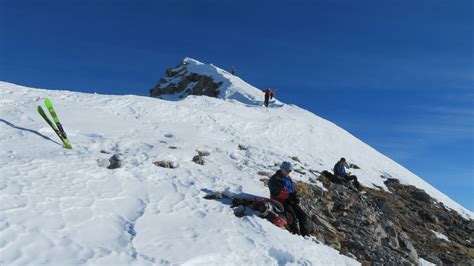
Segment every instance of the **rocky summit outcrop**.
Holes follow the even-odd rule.
[[[165,69],[165,77],[160,79],[157,85],[150,90],[150,96],[161,98],[164,96],[174,96],[178,99],[182,99],[189,95],[202,95],[212,97],[217,97],[219,94],[219,89],[223,82],[221,81],[215,81],[213,77],[207,75],[195,73],[188,70],[189,61],[185,59],[177,67]]]
[[[444,264],[459,264],[474,265],[474,221],[465,219],[456,212],[447,208],[441,203],[436,201],[422,190],[410,185],[403,185],[396,179],[386,179],[385,184],[390,191],[380,189],[364,188],[362,193],[353,191],[347,184],[337,184],[331,181],[331,173],[323,172],[318,179],[310,183],[297,182],[297,187],[301,200],[301,205],[310,217],[310,221],[314,236],[321,241],[337,249],[343,254],[353,257],[362,263],[379,265],[417,265],[420,258],[439,265]],[[323,184],[324,188],[315,184]]]

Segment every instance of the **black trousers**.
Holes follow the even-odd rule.
[[[354,184],[357,189],[360,189],[361,186],[357,179],[358,178],[354,175],[347,175],[347,173],[344,177],[344,179],[348,181],[348,182],[353,181]]]
[[[304,236],[305,236],[309,235],[308,224],[308,219],[306,213],[302,210],[300,206],[296,204],[292,204],[288,201],[284,203],[285,211],[291,215],[293,220],[291,224],[289,224],[289,228],[290,232]]]

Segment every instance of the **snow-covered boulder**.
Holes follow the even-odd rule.
[[[263,92],[242,80],[238,77],[226,71],[211,64],[205,64],[190,58],[185,58],[179,65],[173,68],[168,68],[165,72],[166,76],[160,79],[158,84],[150,90],[150,96],[168,100],[177,100],[182,99],[190,95],[206,96],[229,100],[235,100],[250,105],[261,105],[263,100]],[[275,105],[281,104],[277,101],[271,103]]]

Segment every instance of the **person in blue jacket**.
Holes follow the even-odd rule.
[[[333,171],[334,169],[334,174],[335,176],[343,179],[350,183],[351,181],[353,182],[356,189],[359,190],[361,189],[361,185],[358,181],[356,176],[346,172],[345,168],[350,168],[348,164],[347,163],[345,158],[341,158],[335,165]]]
[[[280,168],[270,179],[268,185],[270,192],[271,199],[276,200],[282,203],[285,209],[285,211],[291,215],[292,221],[289,225],[290,232],[304,236],[310,235],[307,224],[307,214],[303,211],[299,205],[299,199],[296,194],[296,191],[294,187],[293,182],[290,176],[291,171],[293,170],[293,165],[289,162],[283,162],[280,167]],[[299,228],[296,224],[295,220],[298,220]]]

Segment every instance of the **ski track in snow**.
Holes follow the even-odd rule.
[[[294,106],[285,106],[271,109],[257,108],[242,103],[204,97],[191,97],[179,102],[174,102],[135,96],[113,96],[33,89],[0,81],[0,174],[0,264],[16,265],[35,264],[123,264],[154,265],[158,264],[211,265],[263,265],[359,264],[355,261],[339,254],[336,250],[289,233],[257,217],[236,218],[229,207],[217,201],[204,200],[203,196],[211,192],[243,193],[266,197],[269,191],[259,180],[258,171],[272,172],[277,169],[273,165],[297,155],[306,168],[318,171],[329,170],[340,156],[344,156],[362,168],[353,171],[364,185],[385,187],[380,174],[388,175],[426,190],[430,195],[469,218],[472,214],[416,176],[331,123]],[[36,106],[41,104],[45,97],[50,97],[73,146],[73,150],[62,149],[55,141],[57,137],[36,112]],[[113,154],[119,154],[124,166],[114,170],[107,169],[100,162],[108,159]],[[190,160],[197,154],[196,149],[208,151],[204,167]],[[175,169],[159,168],[152,163],[158,160],[170,160],[180,165]],[[305,181],[314,176],[310,174],[302,175],[295,173],[294,179]],[[248,150],[238,150],[238,144],[246,146]]]

